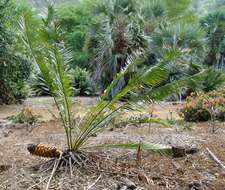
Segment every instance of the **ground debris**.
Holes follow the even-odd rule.
[[[120,190],[135,190],[137,187],[134,182],[127,178],[121,178],[121,184],[119,185],[117,189]]]
[[[167,144],[169,146],[178,146],[185,147],[186,157],[174,158],[158,154],[153,154],[146,151],[141,151],[141,163],[137,167],[136,158],[137,150],[132,151],[113,149],[90,150],[89,159],[92,163],[83,168],[79,167],[75,169],[71,178],[69,170],[62,167],[57,171],[52,179],[49,189],[60,190],[72,189],[77,190],[92,186],[91,190],[116,190],[118,186],[123,187],[122,178],[126,178],[133,182],[136,186],[136,190],[163,190],[167,189],[192,190],[196,189],[213,190],[224,190],[224,183],[225,175],[217,163],[210,158],[206,150],[207,147],[217,156],[222,163],[225,163],[225,155],[223,149],[225,146],[225,127],[224,123],[219,123],[220,129],[213,135],[210,130],[211,126],[207,123],[198,123],[189,130],[178,131],[172,128],[161,128],[155,125],[150,129],[148,125],[132,126],[116,129],[112,131],[107,130],[90,140],[87,146],[108,143],[123,143],[129,140],[139,142],[140,138],[149,143]],[[64,139],[64,132],[57,121],[47,119],[28,133],[26,127],[11,126],[4,127],[0,127],[0,165],[3,169],[0,173],[0,189],[3,190],[40,190],[45,189],[46,185],[51,174],[51,170],[47,171],[41,170],[32,170],[33,166],[46,162],[46,158],[37,157],[29,154],[26,149],[27,144],[32,143],[37,144],[41,142],[45,144],[53,144],[57,147],[63,148],[65,144]],[[47,117],[48,115],[46,110],[39,103],[33,107],[37,113]],[[162,108],[158,108],[157,115],[162,116],[163,114],[165,119],[168,112],[168,105]],[[11,131],[8,137],[1,136],[6,129]],[[187,147],[198,147],[198,154],[194,148],[188,152]],[[1,113],[5,117],[6,113]]]
[[[4,172],[10,169],[12,167],[9,165],[0,165],[0,173]]]

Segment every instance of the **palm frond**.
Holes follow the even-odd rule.
[[[96,146],[98,148],[111,148],[128,149],[133,149],[137,150],[140,146],[141,150],[143,150],[148,151],[152,153],[159,153],[165,155],[171,155],[172,153],[172,147],[164,145],[158,144],[149,143],[145,143],[141,142],[142,143],[129,142],[131,143],[117,144],[104,144]]]
[[[116,126],[123,127],[121,126],[125,126],[129,124],[150,124],[152,123],[160,125],[161,127],[168,128],[172,127],[168,121],[158,118],[155,118],[147,116],[138,116],[140,117],[136,116],[138,117],[131,117],[127,119],[125,119],[121,121],[118,122],[120,123],[116,123]]]
[[[68,147],[71,148],[71,132],[72,128],[71,107],[72,85],[71,78],[69,74],[67,65],[70,60],[69,51],[65,49],[62,43],[56,38],[59,37],[59,29],[50,21],[48,16],[46,21],[43,23],[45,24],[39,23],[33,28],[33,19],[32,15],[28,15],[25,13],[20,21],[20,25],[23,36],[23,40],[25,44],[26,44],[32,59],[38,67],[49,90],[51,94],[54,98],[55,102],[60,114],[61,118],[67,137],[68,143]],[[53,13],[50,11],[51,15]]]
[[[178,93],[180,89],[191,87],[191,83],[190,82],[192,81],[196,83],[201,83],[204,79],[206,72],[207,71],[203,71],[199,73],[192,76],[183,78],[181,79],[167,84],[152,90],[148,92],[142,97],[140,97],[144,99],[147,98],[155,100],[161,100],[175,93]]]
[[[147,85],[150,89],[155,87],[159,85],[161,83],[168,78],[168,73],[166,67],[170,62],[175,60],[179,58],[182,54],[183,53],[176,49],[174,50],[168,51],[164,56],[164,57],[159,63],[152,67],[142,72],[140,72],[132,77],[124,88],[113,97],[113,101],[112,102],[119,100],[130,92],[134,91],[136,89],[143,87],[143,85]],[[110,93],[115,83],[115,81],[118,81],[132,66],[132,64],[126,68],[126,70],[120,72],[120,73],[117,77],[107,89],[105,95],[106,96]],[[133,64],[137,63],[141,63],[140,60],[138,62],[134,62]]]

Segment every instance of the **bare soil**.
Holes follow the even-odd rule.
[[[212,133],[212,125],[210,122],[206,123],[187,123],[181,122],[178,127],[170,128],[162,128],[157,125],[140,125],[136,126],[132,125],[117,129],[108,128],[96,136],[91,138],[86,146],[92,146],[104,143],[114,143],[137,142],[141,141],[145,142],[169,145],[196,147],[200,149],[198,153],[181,158],[173,158],[169,156],[157,154],[153,154],[145,151],[141,151],[141,161],[137,163],[137,150],[101,149],[86,149],[92,154],[95,159],[95,164],[92,166],[88,165],[84,168],[77,169],[71,178],[69,173],[61,172],[57,172],[52,181],[49,189],[65,190],[69,189],[80,190],[108,190],[121,189],[127,178],[134,183],[138,189],[173,189],[190,190],[192,189],[225,190],[225,173],[217,163],[211,158],[206,150],[207,147],[216,155],[221,162],[225,163],[225,123],[214,123],[218,129],[216,133]],[[65,142],[63,130],[56,120],[57,111],[51,98],[38,98],[34,99],[29,99],[22,105],[0,106],[0,189],[5,190],[19,190],[30,189],[41,190],[45,188],[52,171],[42,172],[35,170],[34,166],[39,164],[48,160],[30,155],[26,148],[28,143],[43,143],[52,145],[61,149],[65,149]],[[5,125],[3,120],[9,116],[18,113],[25,106],[31,107],[34,112],[42,116],[40,123],[35,127],[23,125]],[[176,112],[177,106],[169,103],[162,103],[155,106],[154,116],[164,119],[181,120]],[[74,110],[76,110],[76,114],[83,114],[86,109],[97,101],[97,98],[78,98],[74,100]]]

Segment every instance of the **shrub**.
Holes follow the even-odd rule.
[[[31,79],[30,84],[31,82],[31,87],[34,92],[35,95],[38,96],[49,96],[50,94],[48,87],[44,79],[43,78],[43,77],[40,73],[38,74]]]
[[[70,72],[70,74],[72,78],[74,90],[74,95],[92,95],[94,92],[93,88],[92,88],[90,80],[90,76],[89,72],[85,69],[79,68],[81,67],[76,67],[75,69],[71,69]],[[42,75],[40,73],[36,75],[38,76],[34,76],[31,81],[30,83],[35,95],[40,96],[48,96],[51,94],[45,80],[44,79]]]
[[[224,72],[221,71],[213,68],[209,68],[206,72],[206,74],[202,81],[202,82],[199,83],[199,80],[197,83],[193,81],[191,81],[190,86],[191,87],[190,90],[194,92],[200,90],[206,92],[208,92],[219,89],[221,87],[225,84],[225,76]]]
[[[28,80],[30,74],[31,68],[28,62],[19,57],[15,60],[16,59],[11,60],[4,65],[0,65],[0,80],[2,84],[5,87],[0,89],[0,103],[4,103],[8,104],[11,103],[20,102],[24,99],[29,95],[29,89],[26,81]],[[5,98],[4,94],[6,94]]]
[[[192,94],[186,99],[186,103],[179,109],[179,114],[185,119],[183,120],[192,122],[201,121],[208,121],[214,119],[218,120],[225,121],[225,89],[221,89],[221,90],[204,93],[202,92],[198,94]]]
[[[16,8],[16,4],[12,1],[0,1],[0,21],[1,19],[0,26],[0,104],[4,103],[7,104],[18,102],[25,98],[28,94],[28,90],[26,82],[29,77],[31,68],[25,57],[20,54],[20,50],[23,49],[19,44],[18,35],[13,25],[17,24],[16,20],[20,11]]]
[[[26,107],[22,109],[21,112],[14,116],[9,117],[8,119],[12,121],[14,123],[27,124],[31,125],[35,125],[38,121],[40,117],[39,115],[35,115],[32,109],[28,107]]]
[[[74,77],[73,80],[73,86],[75,89],[75,94],[78,95],[92,95],[94,92],[92,87],[91,86],[90,78],[89,75],[90,75],[88,71],[86,69],[82,69],[78,67],[76,67],[72,72]]]

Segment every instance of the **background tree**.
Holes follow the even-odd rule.
[[[30,65],[27,61],[25,57],[17,49],[19,45],[18,41],[18,37],[16,31],[16,25],[17,25],[16,21],[21,10],[16,8],[16,4],[11,0],[1,0],[0,3],[0,103],[6,103],[6,104],[15,102],[20,101],[26,97],[28,92],[27,84],[26,82],[29,77],[30,71],[31,70]]]
[[[94,11],[96,1],[95,1],[86,0],[79,3],[67,4],[60,6],[56,9],[56,13],[58,21],[60,24],[61,28],[64,33],[64,37],[63,37],[66,43],[66,45],[70,47],[72,51],[73,56],[73,60],[71,63],[71,67],[74,68],[78,66],[82,68],[88,68],[89,55],[87,51],[84,51],[84,46],[87,35],[88,32],[90,27],[94,21],[95,20]]]
[[[208,46],[208,51],[205,60],[205,64],[210,66],[214,66],[217,64],[223,64],[224,61],[225,47],[225,12],[224,10],[222,11],[217,11],[213,13],[209,13],[206,17],[201,20],[201,24],[206,31],[207,32]],[[222,65],[223,69],[225,70],[224,65]]]
[[[95,71],[94,75],[96,79],[101,78],[101,85],[103,89],[112,81],[116,73],[117,73],[126,65],[130,58],[142,53],[147,45],[147,41],[145,37],[141,22],[137,15],[137,9],[135,1],[121,0],[123,1],[113,0],[109,1],[102,1],[102,3],[97,7],[101,14],[98,16],[100,17],[99,22],[92,27],[89,38],[87,41],[87,48],[92,55],[90,64]],[[124,85],[125,81],[122,82]]]

